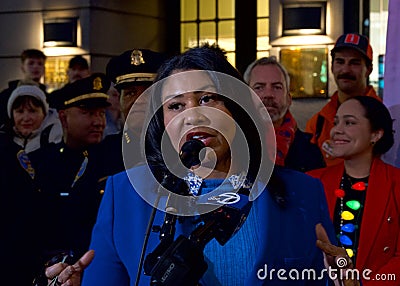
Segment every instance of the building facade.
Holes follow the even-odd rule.
[[[3,0],[0,4],[0,31],[2,38],[0,49],[0,88],[5,88],[8,81],[21,77],[19,54],[26,48],[36,48],[42,50],[48,57],[44,82],[51,89],[57,88],[65,83],[68,60],[79,53],[89,60],[92,71],[104,71],[106,64],[111,57],[131,48],[147,48],[171,54],[177,53],[205,42],[217,44],[227,52],[228,60],[242,72],[250,62],[262,56],[276,55],[287,68],[291,76],[291,91],[294,97],[327,97],[335,90],[334,83],[330,73],[330,57],[329,52],[338,36],[345,32],[357,32],[370,36],[375,55],[374,64],[378,66],[379,55],[384,53],[386,30],[388,0],[360,0],[356,1],[336,0],[198,0],[91,0],[34,0]],[[370,82],[378,84],[378,68],[375,69]]]

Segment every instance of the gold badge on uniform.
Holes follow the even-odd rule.
[[[145,63],[142,53],[140,50],[133,50],[131,54],[131,64],[137,66]]]
[[[96,90],[101,90],[102,88],[102,84],[101,79],[100,77],[96,77],[93,81],[93,89]]]

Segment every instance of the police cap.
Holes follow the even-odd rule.
[[[81,79],[69,84],[62,88],[53,92],[52,95],[54,95],[55,107],[59,110],[64,109],[75,106],[78,107],[90,108],[95,107],[106,107],[111,105],[108,101],[108,97],[107,92],[110,86],[110,81],[104,73],[94,73],[88,77]]]
[[[165,54],[146,49],[132,49],[125,52],[118,56],[111,58],[106,67],[106,74],[115,85],[115,87],[119,90],[131,85],[150,85],[156,77],[157,71],[160,66],[167,58]]]

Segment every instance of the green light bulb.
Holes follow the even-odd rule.
[[[352,201],[348,201],[347,200],[346,205],[353,210],[358,210],[361,206],[360,202],[355,200],[350,200]]]

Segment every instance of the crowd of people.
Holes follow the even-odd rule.
[[[372,70],[372,50],[367,37],[353,33],[340,36],[331,52],[332,70],[337,88],[327,105],[311,117],[304,132],[299,129],[295,118],[291,113],[290,75],[274,56],[261,58],[250,63],[243,75],[227,61],[224,51],[217,46],[205,44],[172,57],[146,49],[132,49],[110,59],[104,72],[92,72],[84,56],[73,57],[68,67],[69,82],[49,95],[41,81],[46,56],[39,50],[25,50],[21,57],[24,79],[13,81],[0,95],[0,188],[3,194],[1,226],[5,232],[0,246],[8,264],[1,269],[6,285],[272,285],[382,285],[381,281],[364,276],[347,275],[350,271],[369,269],[372,275],[393,275],[400,280],[400,170],[380,160],[393,144],[393,123],[389,112],[367,80]],[[306,272],[312,269],[316,276],[288,277],[288,271]],[[400,285],[398,281],[390,280],[384,285]]]

